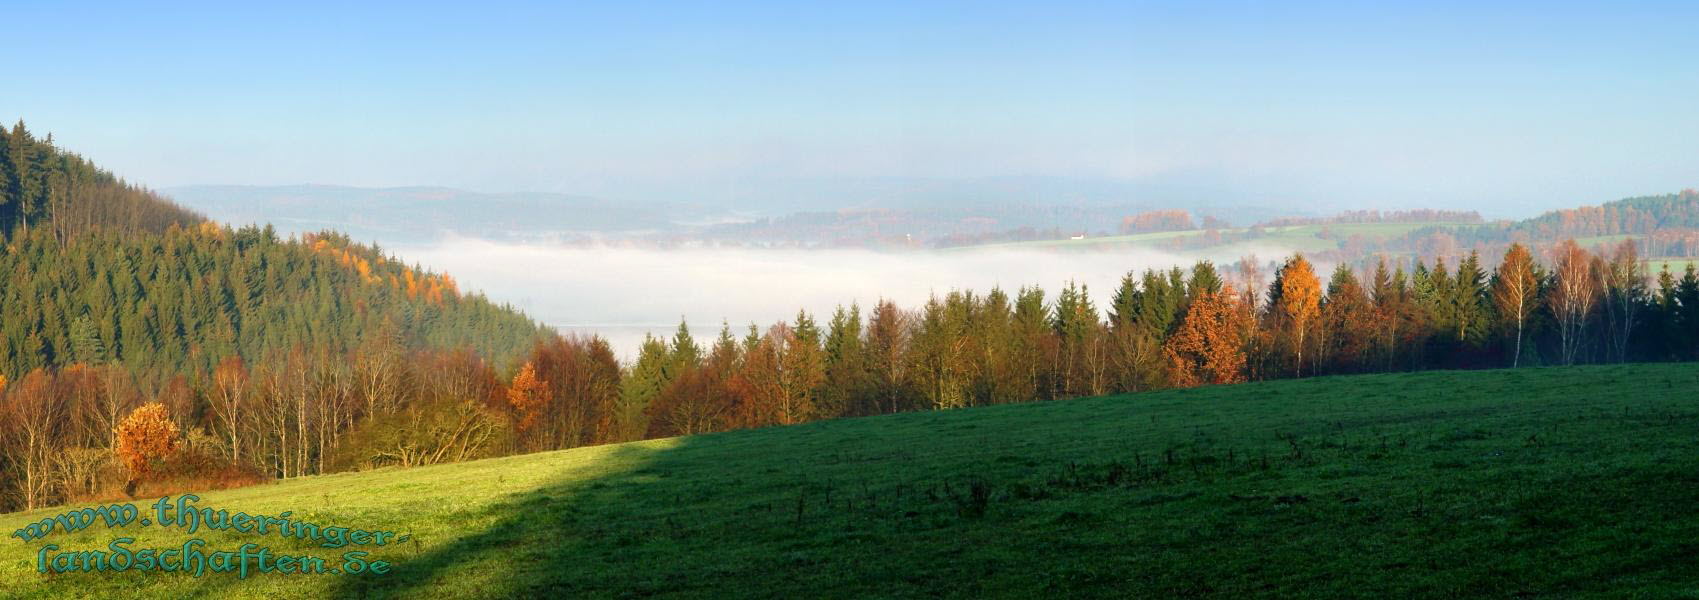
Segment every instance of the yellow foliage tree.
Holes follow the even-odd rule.
[[[1297,372],[1301,375],[1307,334],[1313,327],[1320,313],[1321,285],[1310,263],[1300,255],[1294,255],[1282,268],[1277,277],[1280,285],[1277,305],[1273,307],[1290,327],[1290,334],[1294,343]]]
[[[1515,329],[1515,348],[1513,356],[1513,367],[1519,366],[1525,324],[1539,303],[1539,280],[1534,270],[1533,258],[1527,248],[1518,243],[1513,243],[1507,251],[1494,277],[1492,289],[1492,298],[1506,327]]]

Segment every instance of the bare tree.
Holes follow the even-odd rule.
[[[1559,331],[1561,355],[1564,364],[1574,364],[1583,342],[1586,325],[1591,316],[1598,297],[1598,281],[1593,258],[1571,239],[1554,249],[1552,284],[1550,303]]]
[[[1618,362],[1626,361],[1631,334],[1635,326],[1639,310],[1646,298],[1648,288],[1646,271],[1638,257],[1635,240],[1623,240],[1614,250],[1601,272],[1603,279],[1602,301],[1610,358]]]
[[[26,511],[50,503],[53,484],[53,456],[61,449],[60,440],[65,420],[64,405],[55,399],[54,376],[43,369],[37,369],[9,388],[0,407],[0,440],[4,441],[7,456],[11,457],[11,465],[16,472],[19,491]]]
[[[1519,366],[1525,327],[1529,316],[1536,308],[1539,300],[1538,288],[1539,283],[1535,273],[1532,257],[1528,250],[1520,244],[1512,244],[1498,268],[1493,279],[1492,297],[1501,319],[1507,328],[1513,328],[1515,338],[1513,360],[1513,367]]]
[[[233,462],[241,462],[241,444],[246,412],[252,408],[248,405],[249,375],[240,358],[232,356],[221,361],[215,368],[212,378],[212,385],[208,395],[208,402],[218,424],[228,437],[230,457]]]

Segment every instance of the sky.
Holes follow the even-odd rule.
[[[686,200],[777,180],[818,183],[877,177],[964,179],[1007,176],[1199,182],[1209,192],[1309,208],[1469,208],[1502,217],[1699,186],[1699,112],[1698,5],[1691,3],[1219,3],[1069,2],[637,3],[275,3],[273,7],[8,1],[8,58],[0,85],[0,119],[18,118],[130,180],[157,187],[203,184],[439,185],[491,192],[547,191],[635,201]],[[811,208],[803,186],[796,205]]]

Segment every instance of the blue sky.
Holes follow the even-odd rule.
[[[132,180],[160,187],[205,183],[265,184],[444,185],[487,191],[553,191],[637,199],[686,199],[702,190],[779,178],[929,177],[1044,176],[1223,183],[1246,200],[1331,208],[1472,207],[1498,217],[1699,185],[1699,66],[1694,4],[1432,3],[1400,7],[1382,3],[842,3],[561,4],[553,3],[291,3],[270,8],[26,1],[7,5],[8,61],[0,87],[0,118],[19,118]]]

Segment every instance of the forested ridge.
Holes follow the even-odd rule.
[[[309,458],[302,429],[308,425],[354,431],[356,414],[334,415],[317,424],[302,411],[309,390],[301,378],[334,374],[302,369],[305,363],[350,365],[382,360],[389,369],[436,367],[435,378],[456,370],[494,373],[547,331],[515,310],[460,291],[450,277],[410,267],[334,232],[281,240],[269,226],[234,229],[207,221],[146,190],[125,183],[86,160],[35,138],[21,124],[0,135],[0,273],[0,441],[0,507],[33,506],[47,500],[89,496],[141,477],[135,468],[121,469],[114,455],[123,440],[115,433],[122,418],[139,407],[161,406],[189,443],[170,463],[146,470],[154,477],[247,479],[321,471],[332,450],[315,446]],[[293,391],[296,411],[271,413],[275,443],[240,456],[240,439],[217,451],[206,448],[213,418],[259,412],[245,403],[218,405],[212,400],[219,365],[274,378],[267,390],[278,398]],[[376,419],[389,409],[421,403],[371,401],[359,418]]]

